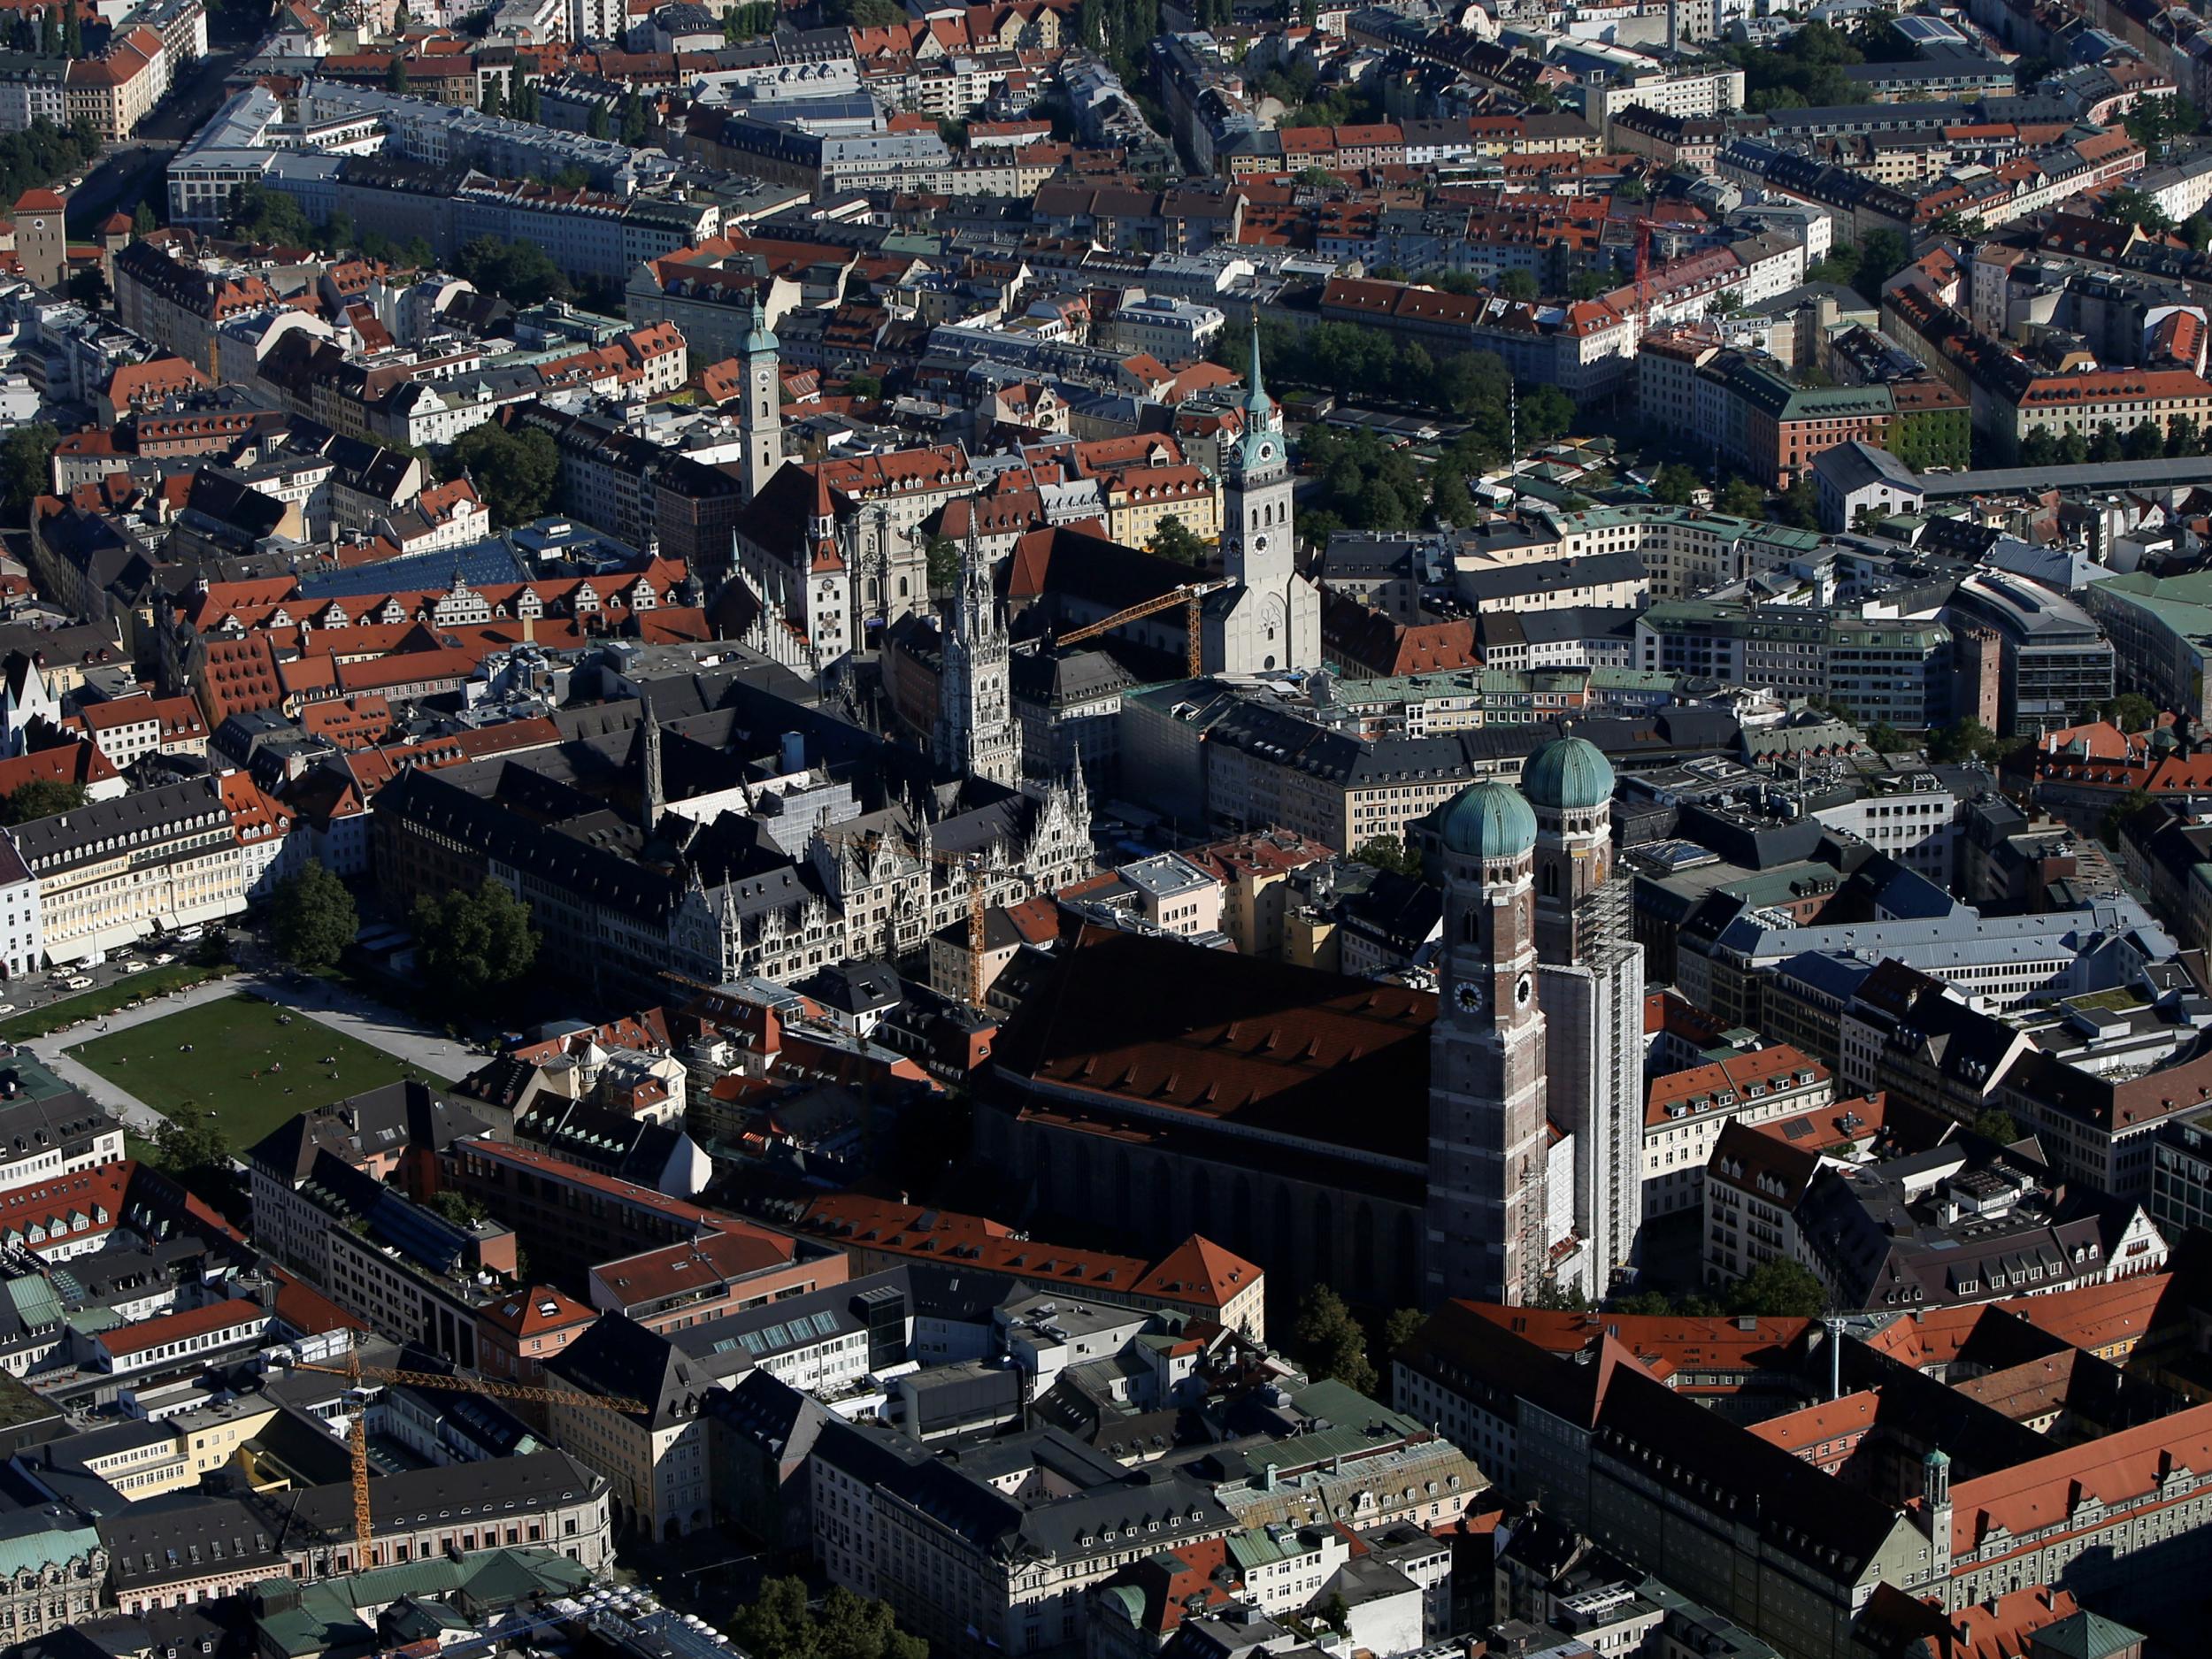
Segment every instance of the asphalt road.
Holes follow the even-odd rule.
[[[65,218],[71,232],[87,235],[119,207],[132,211],[139,201],[159,192],[161,170],[178,148],[207,120],[224,98],[224,80],[243,56],[243,48],[211,50],[198,61],[145,123],[134,139],[113,149],[69,196]]]

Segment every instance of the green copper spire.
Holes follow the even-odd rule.
[[[1259,332],[1256,311],[1251,327],[1250,347],[1249,389],[1245,403],[1246,409],[1253,411],[1265,410],[1270,404],[1264,388]]]

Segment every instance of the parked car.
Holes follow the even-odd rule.
[[[71,977],[65,981],[65,987],[73,990],[90,988],[96,983],[90,975],[79,974]]]

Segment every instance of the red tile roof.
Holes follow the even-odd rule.
[[[256,1302],[236,1298],[151,1317],[100,1334],[95,1340],[112,1357],[119,1358],[153,1348],[238,1327],[250,1327],[257,1331],[266,1325],[270,1315]]]

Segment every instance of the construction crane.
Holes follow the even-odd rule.
[[[366,1571],[373,1563],[373,1521],[370,1501],[365,1381],[466,1392],[491,1397],[547,1403],[558,1402],[650,1416],[651,1407],[625,1397],[590,1394],[501,1382],[484,1379],[364,1365],[357,1348],[350,1349],[347,1366],[296,1363],[291,1370],[347,1377],[355,1409],[349,1429],[357,1571]]]
[[[1071,645],[1108,634],[1122,626],[1182,603],[1187,609],[1187,671],[1194,680],[1202,674],[1201,608],[1203,596],[1230,585],[1225,581],[1205,581],[1187,584],[1056,637],[1058,644]]]

